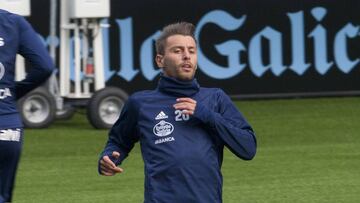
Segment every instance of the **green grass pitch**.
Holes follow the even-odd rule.
[[[360,97],[351,98],[335,98],[247,101],[235,102],[255,130],[258,141],[258,150],[255,159],[249,162],[240,160],[226,149],[222,170],[224,178],[223,197],[224,203],[291,202],[325,202],[345,202],[360,202]],[[97,175],[97,160],[107,138],[107,130],[94,130],[87,122],[83,114],[76,114],[73,119],[65,121],[56,121],[49,129],[34,130],[26,129],[22,156],[18,171],[13,203],[100,203],[104,202],[139,203],[143,201],[143,165],[138,143],[135,147],[123,165],[125,172],[114,177],[105,177]]]

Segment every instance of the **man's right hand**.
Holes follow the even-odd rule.
[[[110,157],[106,155],[105,157],[104,155],[100,161],[100,173],[103,175],[108,176],[112,176],[116,174],[117,173],[122,173],[123,171],[123,169],[119,167],[116,166],[114,162],[110,159]],[[113,151],[112,156],[112,158],[117,159],[120,157],[120,153],[116,151]]]

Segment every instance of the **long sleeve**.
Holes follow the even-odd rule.
[[[256,143],[256,138],[253,130],[251,127],[234,105],[229,97],[220,89],[217,93],[216,103],[218,111],[216,112],[210,109],[205,105],[198,101],[194,115],[194,116],[200,120],[209,127],[213,134],[219,137],[230,150],[236,155],[241,158],[245,160],[251,160],[255,156],[257,144]]]
[[[36,33],[27,21],[21,17],[18,17],[19,35],[19,48],[18,53],[24,57],[31,64],[31,68],[28,72],[25,79],[16,83],[16,93],[17,99],[21,98],[24,95],[40,85],[50,76],[54,69],[54,65],[52,60],[49,54],[44,45],[39,38]]]
[[[137,124],[138,111],[136,106],[136,102],[131,96],[126,103],[123,108],[120,116],[110,131],[108,140],[104,150],[101,154],[100,159],[107,154],[110,158],[113,151],[116,151],[120,153],[120,158],[117,160],[113,160],[117,166],[128,156],[128,154],[134,146],[134,144],[138,141]]]

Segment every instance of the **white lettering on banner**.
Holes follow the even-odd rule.
[[[288,66],[283,63],[283,34],[269,26],[267,26],[262,30],[254,35],[250,40],[249,49],[249,61],[250,69],[256,77],[260,77],[269,70],[276,76],[279,76],[288,68],[299,75],[303,74],[312,65],[305,62],[305,45],[304,12],[299,10],[299,12],[287,14],[290,20],[291,37],[292,63]],[[353,60],[349,59],[347,44],[349,39],[358,37],[359,32],[359,27],[354,27],[350,22],[335,34],[334,57],[338,68],[346,74],[359,63],[359,59]],[[333,62],[328,59],[327,32],[326,28],[319,24],[308,34],[308,38],[313,40],[314,60],[314,66],[316,71],[322,75],[326,74],[333,65]],[[234,66],[231,64],[237,63],[243,65],[239,60],[240,54],[235,57],[228,54],[228,67],[222,67],[209,61],[206,56],[202,53],[201,47],[199,47],[199,67],[204,73],[213,78],[220,79],[225,79],[236,76],[235,72],[241,73],[243,67],[237,67],[237,71],[232,70]],[[226,11],[211,11],[202,18],[196,29],[196,37],[201,40],[200,34],[203,28],[207,24],[214,24],[226,30],[232,30],[239,29],[244,22],[246,16],[242,16],[239,20],[233,17],[229,17]],[[245,46],[242,42],[231,39],[228,43],[222,50],[228,50],[228,53],[239,53],[246,49],[240,49]],[[315,20],[319,23],[324,19],[327,13],[327,9],[320,7],[316,7],[311,10],[311,14]],[[259,41],[263,39],[269,43],[269,64],[263,64],[261,53],[263,50],[263,45]],[[226,15],[228,20],[224,21],[217,20]],[[229,46],[229,42],[232,44],[238,43],[238,46]],[[220,45],[214,45],[219,52],[218,46]],[[224,55],[223,51],[218,53]]]
[[[128,81],[130,81],[138,74],[139,70],[136,70],[133,64],[134,57],[133,56],[133,33],[132,18],[126,18],[128,19],[120,20],[116,20],[117,24],[118,24],[120,33],[118,34],[122,37],[120,37],[120,57],[121,61],[120,66],[120,70],[118,74]],[[127,29],[123,29],[121,28],[126,28]]]
[[[335,38],[334,47],[334,51],[339,53],[335,55],[335,61],[338,67],[341,71],[345,73],[349,73],[359,62],[360,60],[359,58],[355,60],[352,61],[347,54],[348,47],[346,42],[348,37],[349,38],[354,38],[358,36],[359,30],[359,26],[356,26],[356,27],[351,24],[347,24],[339,31]]]
[[[282,31],[274,28],[274,25],[264,25],[262,29],[250,36],[248,43],[244,42],[239,39],[227,39],[220,43],[212,45],[220,56],[226,56],[226,65],[219,65],[204,52],[199,42],[198,49],[198,68],[205,74],[211,78],[216,79],[228,79],[237,76],[247,67],[257,77],[262,77],[265,73],[270,71],[274,76],[279,77],[286,71],[291,71],[299,75],[303,75],[310,67],[314,67],[315,71],[322,75],[328,73],[331,68],[337,68],[341,71],[346,74],[350,73],[360,62],[360,57],[350,56],[348,51],[357,44],[351,41],[359,38],[360,30],[359,25],[354,25],[349,22],[338,28],[332,26],[331,30],[339,29],[333,33],[329,33],[328,28],[322,25],[325,20],[328,13],[327,9],[323,7],[315,7],[308,11],[302,10],[284,14],[289,23],[289,27]],[[110,60],[108,60],[110,54],[109,45],[112,45],[109,39],[109,28],[102,28],[103,35],[104,57],[104,68],[106,80],[109,80],[112,76],[117,75],[127,81],[132,81],[137,75],[141,74],[146,80],[151,81],[159,74],[160,70],[154,67],[154,60],[155,54],[153,50],[155,39],[160,35],[160,31],[157,30],[150,34],[140,43],[135,43],[133,37],[134,23],[131,16],[123,19],[115,19],[116,23],[115,28],[119,29],[118,36],[119,62],[120,66],[118,71],[111,70]],[[201,42],[203,35],[209,35],[204,28],[211,24],[216,26],[221,30],[228,32],[240,30],[246,33],[246,21],[248,16],[244,15],[237,17],[232,16],[229,12],[222,10],[212,10],[201,17],[196,27],[195,34],[198,41]],[[135,67],[134,62],[138,57],[134,56],[134,44],[140,44],[139,55],[139,62],[140,67]],[[291,55],[289,60],[284,59],[285,46],[289,43]],[[269,60],[262,60],[262,53],[267,53]],[[43,39],[44,43],[50,44],[50,41]],[[290,36],[283,36],[290,30]],[[314,27],[305,26],[308,24],[314,24]],[[247,61],[243,61],[245,55],[247,55]],[[306,55],[313,52],[313,57]],[[72,60],[68,66],[73,66]],[[334,36],[334,38],[329,38],[329,36]],[[71,39],[69,43],[74,43]],[[306,45],[311,45],[311,47],[306,47]],[[332,46],[334,50],[329,50]],[[290,64],[285,64],[288,60]],[[288,42],[284,40],[291,39]],[[75,47],[70,46],[72,50]]]
[[[206,57],[201,48],[201,46],[198,46],[198,61],[199,67],[204,73],[213,78],[217,78],[222,79],[229,78],[238,74],[245,68],[246,64],[242,64],[240,60],[240,53],[246,50],[245,46],[240,41],[234,40],[230,40],[223,43],[215,45],[216,50],[223,56],[228,56],[228,67],[223,67],[216,64]],[[212,23],[227,31],[233,31],[241,27],[244,23],[246,19],[246,16],[242,16],[241,18],[237,19],[233,17],[225,11],[217,10],[210,12],[203,17],[199,22],[196,28],[195,35],[198,40],[200,40],[200,33],[203,27],[207,24]]]
[[[333,64],[333,62],[329,62],[328,60],[327,53],[327,32],[325,28],[321,25],[317,25],[313,31],[308,35],[309,38],[312,37],[314,42],[315,64],[315,68],[320,74],[324,75],[330,68]],[[319,22],[325,17],[326,13],[326,9],[322,8],[314,8],[311,12],[314,18]]]
[[[278,53],[282,53],[282,40],[281,42],[282,34],[275,30],[270,27],[266,27],[260,32],[256,35],[250,40],[249,49],[249,61],[251,70],[257,77],[261,77],[267,70],[271,70],[274,75],[279,76],[282,72],[286,70],[286,68],[283,64],[283,55]],[[269,40],[270,53],[270,63],[266,65],[262,63],[261,57],[263,50],[262,51],[261,41],[263,38]]]

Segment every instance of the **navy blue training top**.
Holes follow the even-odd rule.
[[[256,154],[256,140],[253,130],[241,114],[233,104],[231,100],[220,88],[200,88],[196,80],[185,82],[162,76],[157,89],[152,91],[143,91],[133,94],[126,103],[118,120],[110,131],[108,141],[101,157],[105,155],[111,156],[113,150],[121,153],[119,160],[113,160],[119,165],[127,156],[136,142],[140,141],[142,154],[145,165],[145,203],[222,203],[222,179],[221,168],[223,157],[223,149],[226,145],[235,155],[245,160],[251,160]],[[178,97],[190,97],[198,102],[193,116],[184,115],[173,107]]]
[[[0,9],[0,129],[13,128],[17,128],[23,126],[18,112],[16,108],[16,100],[41,84],[50,76],[54,68],[53,62],[46,49],[39,37],[28,22],[23,17]],[[15,76],[15,62],[17,53],[23,56],[31,65],[31,69],[28,71],[25,79],[16,83],[14,80]]]

